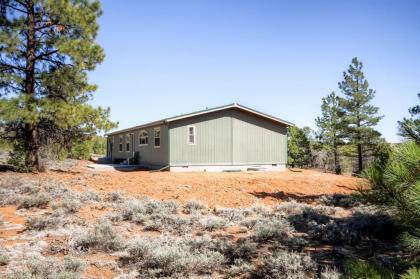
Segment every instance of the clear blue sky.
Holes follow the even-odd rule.
[[[123,1],[106,0],[102,2],[104,14],[100,19],[100,29],[98,40],[105,50],[106,59],[90,76],[90,80],[100,87],[94,94],[93,104],[111,107],[112,120],[120,122],[119,128],[124,128],[167,117],[215,106],[236,102],[293,122],[299,126],[308,126],[315,128],[314,118],[320,114],[321,98],[334,90],[339,91],[337,83],[355,55],[364,63],[365,74],[372,88],[377,91],[373,104],[380,106],[380,113],[385,116],[377,128],[387,140],[394,142],[401,140],[397,135],[397,121],[408,115],[407,108],[419,102],[416,95],[420,90],[420,1],[401,1],[371,0],[349,1],[211,0]]]

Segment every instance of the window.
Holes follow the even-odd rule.
[[[139,145],[148,145],[148,135],[147,131],[143,130],[142,130],[139,135]]]
[[[195,144],[195,126],[188,126],[188,144],[193,145]]]
[[[130,137],[128,134],[126,137],[126,152],[129,152],[130,150]]]
[[[154,146],[155,148],[159,148],[160,146],[160,128],[155,128],[154,131]]]
[[[119,138],[119,151],[122,152],[123,150],[123,139],[121,135]]]

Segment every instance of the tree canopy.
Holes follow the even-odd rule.
[[[326,97],[322,99],[322,103],[321,108],[322,113],[321,117],[317,117],[315,121],[319,129],[319,132],[317,136],[321,144],[321,147],[332,155],[334,160],[334,169],[337,174],[341,173],[341,167],[339,157],[339,147],[345,143],[343,139],[345,136],[343,132],[345,126],[344,117],[344,113],[340,105],[340,99],[334,91]]]
[[[371,102],[374,97],[376,92],[370,88],[363,72],[363,63],[354,57],[347,71],[342,74],[344,78],[342,82],[339,82],[339,86],[344,96],[341,100],[341,106],[344,112],[344,121],[346,122],[345,131],[350,144],[355,145],[357,150],[358,166],[358,170],[360,173],[363,169],[363,162],[367,152],[373,149],[380,138],[380,133],[373,128],[381,119],[383,117],[378,115],[379,108],[372,105]]]
[[[306,127],[300,128],[293,126],[288,129],[288,165],[295,167],[307,167],[311,165],[312,154],[311,149],[310,138],[309,140],[308,133],[310,132],[310,128]]]
[[[40,168],[39,154],[42,147],[54,143],[58,143],[68,148],[73,144],[83,140],[102,130],[108,130],[116,125],[109,121],[109,109],[92,107],[88,102],[97,87],[88,83],[87,72],[94,70],[97,64],[104,60],[104,51],[95,41],[99,27],[97,20],[101,13],[100,1],[77,0],[69,1],[43,0],[3,0],[0,21],[0,114],[1,136],[15,142],[15,152],[20,152],[24,159],[24,164],[30,168]]]
[[[411,114],[411,118],[405,118],[401,121],[398,122],[399,126],[399,134],[406,139],[410,140],[414,140],[417,144],[420,144],[420,105],[417,105],[410,108],[409,109],[409,113]],[[419,92],[418,97],[420,100],[420,94]]]

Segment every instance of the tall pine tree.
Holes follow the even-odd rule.
[[[371,151],[375,144],[380,139],[380,133],[373,128],[381,120],[382,116],[378,116],[379,107],[372,106],[370,102],[374,97],[376,92],[369,88],[369,84],[364,75],[363,70],[363,64],[356,57],[353,58],[348,70],[343,73],[344,78],[343,82],[339,82],[339,87],[345,96],[341,100],[341,105],[344,111],[346,124],[346,135],[350,143],[356,146],[358,170],[359,174],[363,170],[365,157],[368,152]]]
[[[340,99],[334,91],[326,97],[322,99],[322,103],[321,107],[322,115],[321,117],[316,118],[316,124],[319,129],[318,138],[322,146],[322,149],[326,150],[328,153],[333,155],[334,167],[336,174],[341,174],[341,168],[339,154],[339,147],[344,144],[344,136],[343,132],[344,122],[344,113],[340,105]]]
[[[399,127],[399,135],[403,137],[408,140],[412,140],[416,142],[418,144],[420,144],[420,105],[416,105],[410,108],[409,109],[409,113],[411,114],[411,118],[407,119],[408,118],[404,118],[402,121],[398,121]],[[419,92],[418,97],[420,100],[420,94]]]
[[[1,136],[11,138],[15,144],[15,150],[22,151],[26,166],[33,169],[40,167],[39,154],[42,147],[52,143],[58,143],[67,147],[76,142],[93,135],[99,130],[107,130],[116,125],[108,120],[110,109],[94,108],[88,104],[92,92],[96,90],[96,86],[88,84],[87,72],[93,70],[104,58],[103,50],[95,41],[98,29],[97,19],[101,14],[100,2],[96,0],[1,0],[0,30],[0,114]]]

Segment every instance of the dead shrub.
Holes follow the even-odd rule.
[[[123,191],[120,189],[117,190],[112,192],[110,192],[106,195],[105,200],[111,202],[122,202],[124,199]]]

